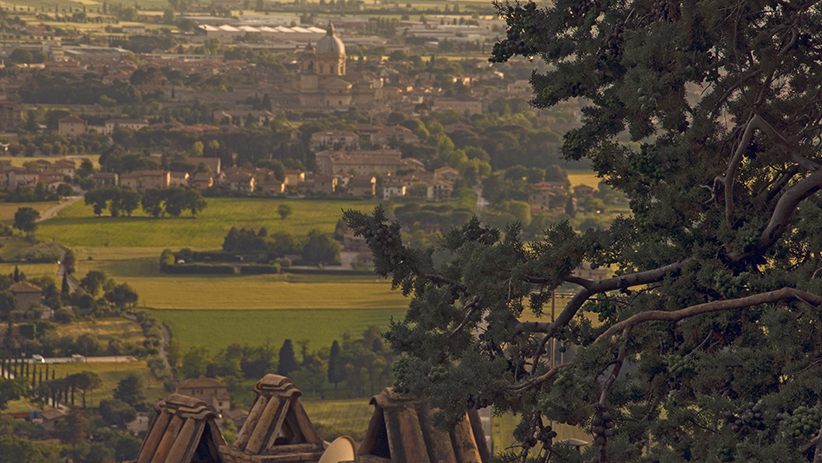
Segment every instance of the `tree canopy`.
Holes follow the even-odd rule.
[[[817,2],[650,1],[604,2],[560,0],[542,8],[532,3],[499,4],[500,14],[508,21],[507,39],[495,45],[492,60],[543,59],[548,71],[531,75],[535,107],[545,108],[573,98],[584,98],[582,126],[565,134],[561,153],[568,160],[588,159],[604,182],[629,197],[632,215],[615,220],[607,230],[593,228],[579,235],[563,222],[548,227],[541,242],[523,243],[516,223],[501,232],[474,220],[445,233],[438,248],[445,261],[436,266],[432,251],[405,247],[399,224],[389,223],[381,208],[370,216],[347,210],[346,222],[372,248],[376,270],[412,299],[405,320],[393,323],[387,337],[395,351],[405,353],[395,366],[397,389],[429,396],[443,425],[457,421],[469,406],[517,412],[522,420],[514,435],[520,443],[503,461],[819,461],[822,457],[821,403],[822,340],[820,336],[822,213],[821,92],[822,10]],[[550,421],[580,426],[592,434],[594,443],[579,454],[556,442]],[[575,272],[585,262],[610,269],[604,279],[588,279]],[[549,309],[553,290],[573,288],[574,296],[562,301],[552,321]]]

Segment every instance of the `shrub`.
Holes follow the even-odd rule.
[[[167,265],[163,271],[170,274],[235,274],[235,267],[228,265],[214,265],[192,264],[184,265],[186,264],[179,265],[176,264],[172,265]]]
[[[270,274],[275,274],[280,273],[281,268],[280,265],[276,263],[272,265],[249,265],[240,267],[240,274],[247,275]]]
[[[36,263],[55,263],[59,261],[62,256],[61,248],[54,242],[40,242],[18,254],[17,258]]]

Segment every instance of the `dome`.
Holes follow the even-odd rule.
[[[334,28],[332,24],[329,24],[327,31],[327,35],[321,38],[316,45],[316,53],[321,54],[330,54],[345,55],[345,47],[342,41],[338,37],[334,35]]]

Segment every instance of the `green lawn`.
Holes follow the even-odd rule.
[[[209,347],[214,354],[232,343],[259,345],[268,341],[277,348],[282,345],[285,339],[299,340],[308,338],[311,350],[330,347],[334,339],[340,340],[346,331],[356,338],[369,326],[374,325],[386,330],[392,317],[396,320],[404,319],[405,309],[361,310],[333,310],[316,309],[312,310],[153,310],[152,313],[163,321],[170,327],[173,337],[187,347],[195,345],[204,345]]]
[[[57,201],[44,201],[46,202],[22,203],[16,203],[0,202],[0,223],[5,225],[12,226],[14,222],[14,216],[18,209],[24,207],[31,207],[33,208],[42,214],[47,210],[59,204]]]
[[[133,362],[113,363],[76,363],[54,364],[49,365],[49,375],[55,370],[55,377],[59,378],[84,371],[91,371],[100,376],[102,383],[99,388],[89,392],[86,397],[86,405],[90,407],[98,407],[100,400],[111,399],[119,381],[123,379],[131,373],[136,373],[141,377],[147,401],[152,402],[157,401],[168,396],[162,384],[152,374],[145,361],[137,361]],[[75,392],[75,405],[82,405],[82,399],[79,394]]]
[[[398,292],[390,290],[390,283],[378,279],[329,282],[301,282],[283,281],[284,275],[227,276],[223,275],[206,276],[166,275],[155,277],[130,277],[125,279],[140,295],[139,306],[160,309],[194,310],[249,309],[263,310],[270,309],[401,309],[407,307],[407,300]]]
[[[130,342],[141,345],[146,339],[139,323],[129,320],[121,318],[104,318],[91,321],[77,321],[67,324],[57,324],[58,332],[61,336],[69,335],[76,338],[84,334],[93,334],[103,345],[107,345],[110,340],[117,339],[125,343]]]
[[[587,170],[568,170],[567,172],[569,180],[572,186],[583,184],[591,187],[597,189],[599,183],[602,179],[597,177],[597,176],[594,172]]]
[[[301,400],[308,415],[323,439],[329,440],[340,434],[348,435],[356,440],[361,440],[367,430],[374,407],[368,403],[370,399],[366,398],[339,400],[322,400],[301,398]]]
[[[110,247],[199,247],[220,248],[226,234],[232,226],[258,229],[265,226],[270,234],[282,231],[290,233],[296,237],[302,237],[315,228],[327,233],[333,232],[335,224],[342,217],[342,209],[355,209],[369,212],[379,203],[372,201],[334,201],[288,200],[265,198],[209,198],[207,208],[195,218],[188,216],[177,218],[168,217],[154,218],[144,216],[141,209],[134,217],[111,218],[107,216],[95,217],[91,207],[79,202],[67,207],[59,212],[57,217],[41,224],[37,234],[41,236],[54,237],[61,243],[68,246]],[[279,204],[290,204],[294,213],[282,220],[276,211]]]

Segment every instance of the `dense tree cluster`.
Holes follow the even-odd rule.
[[[442,423],[454,422],[468,406],[518,412],[522,420],[514,435],[521,445],[505,461],[819,461],[822,450],[817,414],[822,393],[818,382],[820,342],[819,225],[822,221],[822,172],[818,141],[822,135],[819,50],[822,46],[822,12],[815,2],[776,2],[742,3],[718,0],[710,3],[641,1],[618,3],[560,1],[541,8],[532,3],[499,5],[508,23],[507,39],[494,46],[494,62],[518,56],[542,58],[550,67],[531,76],[537,108],[576,98],[587,99],[582,126],[565,134],[562,152],[567,159],[587,158],[606,183],[629,198],[633,215],[615,220],[609,228],[577,233],[565,222],[548,227],[540,242],[524,243],[516,223],[501,232],[473,220],[444,234],[439,247],[451,256],[440,266],[431,261],[431,252],[405,246],[399,224],[390,224],[379,208],[372,216],[347,211],[348,226],[369,240],[378,274],[391,276],[395,285],[412,298],[406,319],[394,324],[386,336],[395,350],[404,354],[395,367],[398,389],[430,396]],[[594,434],[594,445],[577,454],[543,431],[550,421],[580,426]],[[610,267],[613,276],[593,281],[573,273],[583,262]],[[546,320],[552,293],[563,284],[577,292]]]
[[[256,254],[260,255],[259,262],[266,262],[285,257],[286,255],[300,254],[306,263],[339,264],[340,260],[340,244],[323,233],[315,229],[310,232],[304,240],[295,239],[292,235],[286,232],[278,232],[269,236],[267,229],[263,226],[258,232],[251,229],[232,227],[226,235],[222,248],[225,253],[240,254]]]
[[[194,216],[206,207],[207,203],[198,190],[194,188],[175,187],[162,189],[157,188],[148,190],[142,194],[124,187],[106,187],[93,189],[85,194],[84,200],[87,205],[93,205],[94,213],[100,216],[104,210],[108,209],[112,217],[117,217],[123,214],[130,216],[138,207],[142,207],[143,211],[153,217],[159,217],[165,214],[178,218],[184,211],[188,211]]]

